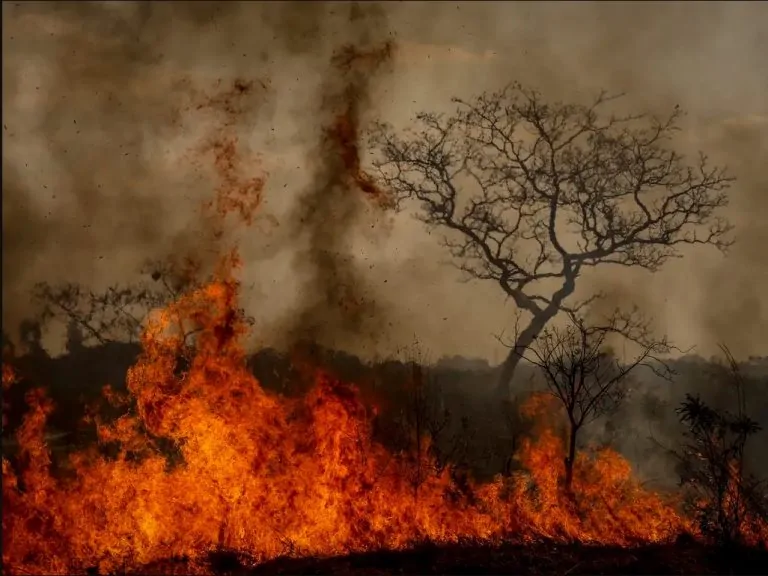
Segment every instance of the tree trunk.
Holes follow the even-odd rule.
[[[568,495],[572,494],[573,471],[576,453],[576,447],[578,428],[571,422],[569,426],[569,431],[568,454],[565,459],[565,490]]]
[[[514,347],[510,349],[508,355],[504,361],[497,385],[497,394],[499,399],[510,400],[510,386],[515,372],[525,351],[542,331],[550,319],[556,314],[557,310],[550,312],[545,311],[533,317],[528,325],[519,336]]]

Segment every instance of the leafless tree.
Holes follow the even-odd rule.
[[[662,377],[669,378],[673,372],[662,357],[673,349],[666,338],[658,339],[653,337],[647,323],[636,310],[629,313],[614,312],[602,323],[588,323],[584,316],[572,312],[568,312],[569,322],[565,327],[545,327],[537,338],[521,355],[541,370],[549,392],[562,404],[568,419],[568,452],[564,462],[566,491],[571,492],[578,436],[583,427],[598,418],[615,410],[625,398],[631,386],[633,373],[639,366],[646,366]],[[627,341],[637,351],[628,358],[620,359],[611,351],[609,344],[612,336]]]
[[[80,344],[104,344],[115,341],[124,341],[133,342],[139,337],[143,319],[152,307],[161,305],[165,299],[159,294],[132,287],[112,286],[102,292],[96,292],[85,288],[78,284],[70,283],[53,286],[46,283],[40,283],[35,288],[34,297],[42,306],[41,318],[45,323],[55,318],[67,322],[68,328],[68,346],[76,342]]]
[[[40,323],[44,324],[54,319],[65,322],[68,327],[68,344],[77,346],[115,342],[134,342],[139,338],[145,318],[153,309],[165,306],[183,293],[200,282],[194,278],[198,271],[193,263],[185,262],[183,266],[164,261],[150,262],[143,270],[143,275],[149,277],[135,283],[123,286],[117,285],[111,286],[102,291],[95,291],[76,283],[64,283],[59,286],[41,282],[34,287],[33,298],[40,307]]]
[[[373,163],[376,178],[391,191],[400,210],[407,199],[421,203],[420,218],[429,226],[445,230],[444,242],[458,267],[470,278],[495,281],[530,319],[503,364],[498,391],[506,396],[521,354],[561,310],[578,307],[569,300],[584,269],[611,264],[656,271],[672,257],[679,257],[681,245],[706,244],[724,250],[729,244],[730,225],[719,213],[728,203],[727,191],[732,181],[723,168],[710,167],[703,153],[693,166],[669,146],[682,112],[677,106],[664,120],[642,115],[611,115],[605,111],[617,98],[602,93],[588,106],[545,101],[539,93],[514,84],[499,92],[483,94],[472,101],[454,100],[458,107],[452,116],[429,113],[417,114],[416,127],[399,136],[390,125],[376,124],[370,144],[381,154]]]

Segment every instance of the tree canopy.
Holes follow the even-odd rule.
[[[521,355],[552,318],[564,310],[578,311],[579,304],[568,301],[575,291],[577,279],[587,269],[610,264],[656,271],[670,259],[679,256],[682,245],[705,244],[723,250],[729,246],[731,226],[722,215],[732,180],[723,168],[711,167],[703,154],[692,164],[672,148],[672,137],[679,128],[681,110],[677,106],[663,119],[647,115],[618,115],[607,112],[616,98],[602,92],[588,105],[547,102],[539,92],[514,84],[500,91],[482,94],[471,101],[453,99],[457,106],[454,114],[419,113],[413,127],[400,134],[388,124],[376,124],[371,142],[379,154],[373,166],[380,183],[390,189],[399,208],[414,200],[420,205],[418,215],[427,225],[445,230],[444,241],[457,266],[471,278],[494,281],[531,318],[506,359],[499,384],[500,391],[506,391]]]

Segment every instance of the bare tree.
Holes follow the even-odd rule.
[[[44,323],[54,319],[66,321],[68,326],[68,346],[79,340],[78,344],[104,344],[115,341],[125,341],[132,342],[138,339],[145,316],[153,307],[161,305],[168,300],[164,295],[141,287],[130,286],[124,287],[112,286],[101,292],[92,291],[74,283],[67,283],[55,286],[45,283],[41,283],[35,286],[33,295],[36,301],[42,305],[41,318]]]
[[[679,256],[681,244],[706,244],[725,250],[731,225],[718,214],[728,203],[727,191],[732,180],[722,168],[710,167],[703,153],[693,166],[668,146],[682,116],[678,106],[663,120],[641,115],[614,116],[603,112],[615,98],[601,93],[590,106],[545,102],[539,93],[514,84],[502,91],[482,95],[471,101],[453,100],[458,106],[453,116],[425,113],[416,116],[417,127],[399,136],[390,125],[378,124],[373,131],[371,144],[382,154],[373,164],[377,179],[391,190],[398,208],[408,199],[421,203],[420,219],[447,232],[444,241],[458,268],[470,278],[496,281],[519,309],[527,313],[530,320],[505,360],[499,383],[499,392],[506,395],[521,355],[552,318],[568,307],[579,277],[585,269],[608,264],[657,270],[670,258]]]
[[[43,282],[36,285],[33,291],[33,298],[41,308],[39,322],[43,324],[55,319],[65,322],[68,328],[68,344],[77,346],[115,342],[134,342],[139,339],[145,318],[153,309],[165,306],[185,291],[200,284],[196,277],[200,269],[195,262],[186,261],[181,265],[168,261],[155,261],[146,265],[142,272],[148,278],[126,286],[113,285],[102,291],[95,291],[75,283],[64,283],[56,286]]]
[[[615,311],[603,324],[588,324],[584,317],[573,312],[568,313],[570,322],[564,327],[546,327],[524,353],[523,357],[541,370],[549,392],[562,404],[568,419],[568,452],[564,462],[566,491],[571,492],[578,436],[583,427],[601,416],[614,411],[625,398],[630,388],[632,372],[640,366],[647,366],[660,376],[670,378],[672,371],[661,357],[673,349],[666,339],[654,339],[647,324],[636,311],[627,314]],[[609,342],[610,337],[618,337],[631,343],[638,352],[622,362],[610,351]]]

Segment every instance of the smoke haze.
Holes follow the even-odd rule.
[[[257,86],[232,129],[241,147],[245,175],[266,175],[263,210],[242,244],[246,306],[259,322],[258,336],[265,344],[309,336],[359,352],[385,354],[417,337],[433,356],[460,354],[499,360],[503,351],[492,335],[509,326],[513,310],[493,284],[462,284],[433,237],[408,215],[384,216],[349,183],[333,182],[334,164],[324,156],[324,132],[337,114],[338,100],[351,85],[361,91],[355,116],[360,125],[375,116],[403,127],[417,110],[451,110],[451,96],[467,97],[518,80],[557,100],[582,100],[602,89],[626,93],[625,105],[633,111],[665,111],[677,104],[689,112],[679,146],[687,153],[705,150],[714,163],[727,164],[736,178],[729,215],[736,226],[737,242],[725,258],[713,250],[694,250],[655,275],[610,268],[584,279],[582,290],[603,289],[616,301],[638,303],[678,345],[709,355],[722,340],[739,356],[764,353],[768,342],[768,253],[765,249],[768,181],[763,166],[768,150],[768,6],[760,3],[402,3],[103,3],[24,3],[3,5],[3,327],[10,332],[32,312],[28,290],[37,281],[75,281],[96,287],[134,280],[144,260],[200,248],[199,205],[217,185],[217,174],[200,157],[200,146],[222,122],[221,112],[198,110],[195,103],[243,78]],[[383,68],[350,77],[334,66],[333,55],[346,44],[370,51],[390,41],[395,49]],[[350,311],[340,300],[359,302]]]

